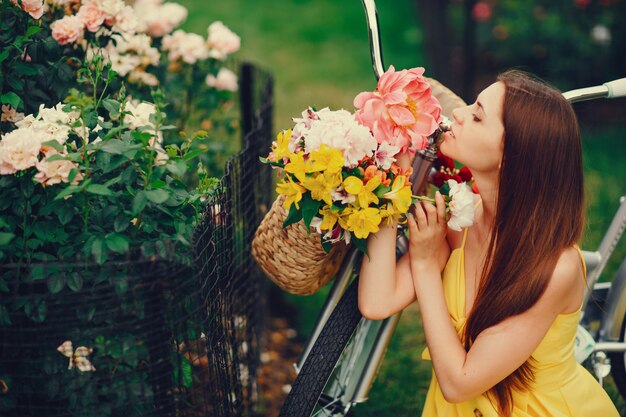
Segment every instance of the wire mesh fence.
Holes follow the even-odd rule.
[[[253,416],[257,397],[255,381],[259,366],[259,342],[264,320],[264,281],[251,258],[249,249],[253,234],[272,198],[271,177],[268,167],[258,162],[259,154],[268,150],[272,135],[272,76],[248,64],[242,64],[242,115],[249,118],[243,123],[245,136],[242,150],[228,161],[216,195],[208,203],[208,209],[197,228],[190,250],[168,259],[136,259],[102,264],[49,262],[24,265],[0,265],[0,417],[48,416],[113,417],[155,416]]]

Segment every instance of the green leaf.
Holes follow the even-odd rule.
[[[29,26],[25,34],[25,36],[29,38],[40,32],[41,32],[42,28],[38,26]]]
[[[87,186],[85,190],[89,193],[98,195],[107,196],[113,196],[116,194],[115,193],[102,184],[89,184],[91,185]]]
[[[132,203],[132,214],[135,216],[139,214],[145,207],[148,201],[146,194],[144,191],[139,191],[135,196]]]
[[[379,198],[383,198],[384,194],[385,194],[390,191],[391,191],[392,188],[389,186],[379,185],[374,192],[375,195]]]
[[[102,101],[103,108],[104,107],[109,113],[111,118],[116,118],[119,116],[120,110],[120,104],[118,101],[111,99],[106,99]]]
[[[448,196],[450,191],[450,187],[448,183],[446,181],[439,189],[440,193],[445,196]]]
[[[7,284],[4,280],[0,278],[0,291],[8,293],[9,292],[9,288]]]
[[[93,243],[91,248],[91,252],[94,257],[95,261],[100,264],[105,262],[107,258],[107,249],[104,244],[103,240],[99,238],[96,238]]]
[[[30,272],[30,279],[34,281],[43,279],[46,276],[44,268],[42,265],[36,265],[34,266],[33,266]]]
[[[10,315],[8,310],[5,306],[0,304],[0,325],[2,325],[7,326],[12,324],[12,322],[10,319]]]
[[[38,70],[33,65],[18,61],[13,64],[13,68],[12,69],[17,72],[23,74],[27,76],[33,76],[38,74]]]
[[[47,285],[50,292],[50,293],[55,294],[59,293],[64,288],[65,284],[65,279],[63,274],[61,273],[55,273],[50,276],[47,280]]]
[[[114,229],[117,233],[122,232],[128,228],[130,224],[130,222],[128,218],[122,215],[118,215],[115,219],[114,224]]]
[[[3,49],[0,53],[0,63],[1,63],[6,60],[6,59],[9,55],[9,50],[7,49]]]
[[[16,109],[20,108],[22,103],[22,99],[13,92],[9,92],[0,96],[0,102],[3,104],[7,104]]]
[[[15,234],[11,233],[4,232],[0,232],[0,246],[3,246],[8,245],[15,236]]]
[[[357,249],[369,257],[367,253],[367,239],[360,238],[356,238],[353,233],[351,237],[351,241]]]
[[[54,200],[58,200],[62,199],[67,196],[73,194],[82,190],[81,186],[70,185],[57,194]]]
[[[64,145],[63,145],[56,140],[52,139],[54,140],[47,141],[42,143],[43,146],[46,146],[51,147],[60,152],[63,152],[65,149]],[[48,161],[53,161],[53,159],[49,157]],[[61,155],[56,155],[59,156],[63,156]]]
[[[182,360],[181,362],[182,378],[182,383],[184,387],[189,388],[191,387],[192,383],[192,369],[191,365],[185,356]]]
[[[151,201],[157,204],[160,204],[166,201],[169,197],[169,193],[166,191],[162,189],[159,189],[155,190],[150,190],[145,192],[147,198]]]
[[[68,277],[67,282],[67,284],[68,288],[72,291],[77,292],[81,290],[83,286],[83,280],[81,276],[78,272],[74,272]]]
[[[322,245],[322,247],[326,253],[329,253],[333,246],[334,245],[330,242],[326,240],[322,239],[321,243]]]
[[[310,234],[310,223],[313,217],[318,214],[320,208],[323,203],[322,201],[315,200],[310,197],[309,193],[305,193],[307,194],[303,194],[303,197],[300,203],[302,208],[302,217],[308,233]]]
[[[188,166],[187,165],[184,161],[178,161],[174,163],[168,163],[166,166],[167,170],[171,172],[172,174],[176,176],[181,177],[184,175],[187,170]]]
[[[302,218],[302,211],[296,208],[295,204],[292,204],[290,208],[289,212],[283,223],[282,227],[284,228],[301,220]]]
[[[128,251],[129,245],[129,241],[127,237],[114,233],[110,233],[105,238],[105,244],[111,251],[119,253],[123,253]]]
[[[128,145],[120,140],[116,139],[109,139],[102,145],[100,149],[105,152],[115,154],[122,154],[128,149]]]

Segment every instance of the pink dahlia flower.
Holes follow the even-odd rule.
[[[378,143],[387,142],[392,145],[400,148],[400,153],[408,152],[412,154],[418,150],[424,149],[427,144],[427,138],[438,126],[442,109],[437,99],[432,96],[430,87],[423,76],[424,68],[415,68],[396,72],[392,65],[379,79],[377,89],[373,92],[363,92],[357,95],[354,100],[354,105],[358,110],[355,116],[356,120],[363,125],[369,127]]]

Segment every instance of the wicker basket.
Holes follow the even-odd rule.
[[[309,295],[314,293],[327,283],[337,272],[347,251],[347,247],[344,242],[336,243],[329,253],[325,252],[320,242],[320,234],[313,230],[309,235],[302,220],[283,229],[282,225],[287,213],[282,206],[285,196],[279,196],[274,202],[271,208],[264,218],[256,232],[252,244],[252,254],[257,263],[269,278],[282,289],[290,293],[298,295]]]
[[[287,214],[282,205],[285,197],[279,196],[274,202],[271,209],[265,216],[255,234],[252,244],[252,255],[267,276],[282,289],[293,294],[302,295],[309,295],[314,293],[327,283],[337,272],[347,251],[347,246],[342,242],[334,245],[329,254],[323,250],[320,241],[320,235],[314,231],[308,234],[302,220],[283,229],[282,225]],[[453,108],[465,106],[465,102],[446,87],[434,79],[427,78],[432,90],[432,94],[438,99],[442,107],[442,114],[451,118]]]

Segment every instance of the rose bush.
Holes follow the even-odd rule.
[[[225,68],[228,55],[238,50],[239,38],[220,23],[206,38],[176,30],[187,14],[182,6],[157,0],[137,0],[130,5],[120,0],[20,0],[0,2],[0,100],[3,106],[0,127],[0,341],[0,384],[9,393],[0,397],[0,415],[37,415],[37,410],[25,413],[30,403],[63,411],[64,415],[99,416],[146,415],[162,398],[148,382],[151,363],[168,364],[165,380],[180,381],[178,390],[191,386],[191,363],[172,350],[162,321],[173,314],[164,302],[149,312],[149,297],[136,290],[141,267],[115,270],[121,262],[159,259],[189,264],[191,237],[209,198],[220,184],[212,175],[218,172],[220,154],[231,151],[218,138],[236,131],[232,99],[237,87],[236,75]],[[115,326],[117,318],[140,320],[150,314],[154,321],[150,340],[137,328],[110,328],[103,337],[103,324]],[[52,349],[44,343],[23,342],[10,336],[33,330],[58,337]],[[182,319],[175,332],[178,340],[199,341],[201,334]],[[99,301],[96,289],[104,287],[116,298]],[[161,282],[158,297],[171,290]],[[50,323],[69,323],[59,329]],[[186,309],[195,305],[185,297]]]

